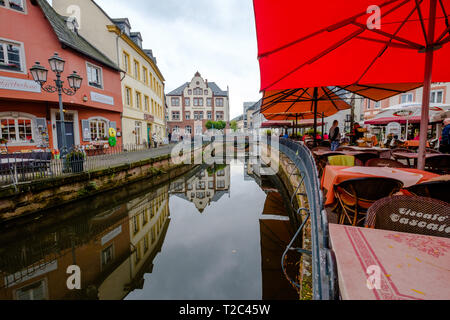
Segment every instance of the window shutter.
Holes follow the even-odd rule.
[[[89,120],[82,120],[82,131],[83,141],[86,142],[90,142],[91,140],[90,128],[90,124]]]

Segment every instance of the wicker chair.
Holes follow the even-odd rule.
[[[433,181],[431,182],[427,182],[415,185],[405,189],[412,194],[416,196],[426,197],[436,199],[441,201],[450,203],[450,181]]]
[[[397,161],[389,159],[371,159],[366,162],[366,166],[369,167],[381,167],[400,168],[407,168],[409,167]]]
[[[450,222],[450,206],[446,203],[435,199],[412,196],[396,196],[385,198],[378,201],[368,210],[365,226],[371,228],[432,236],[450,238],[450,233],[445,230],[449,230]]]
[[[372,177],[365,177],[367,178],[350,179],[342,182],[334,187],[334,191],[340,207],[338,219],[338,224],[350,224],[353,226],[361,226],[366,218],[365,216],[368,209],[378,200],[397,193],[403,186],[402,182],[396,179]]]
[[[443,175],[446,174],[450,174],[450,155],[442,154],[443,155],[438,155],[427,158],[425,164],[425,169],[428,171]]]
[[[368,161],[372,159],[378,159],[379,157],[380,156],[376,153],[364,152],[366,153],[362,153],[355,155],[355,159],[357,160],[357,165],[365,166],[367,162]]]

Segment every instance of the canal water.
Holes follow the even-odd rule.
[[[39,215],[32,220],[16,225],[3,226],[0,230],[0,299],[109,299],[146,300],[249,300],[299,299],[299,295],[281,270],[281,257],[299,224],[292,213],[284,189],[276,177],[257,177],[251,164],[233,163],[229,165],[196,168],[184,176],[156,188],[146,189],[143,182]],[[297,275],[299,255],[289,254],[287,264],[288,274],[292,279]],[[67,272],[68,266],[79,266],[80,278],[76,270],[72,277]],[[69,290],[68,286],[77,284],[78,279],[81,290]]]

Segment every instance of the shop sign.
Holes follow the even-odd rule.
[[[400,110],[402,111],[398,111],[393,114],[394,116],[399,117],[407,117],[413,115],[414,112],[409,110]]]
[[[41,92],[41,88],[39,84],[34,81],[30,80],[21,79],[5,77],[0,77],[0,89],[1,89],[30,92],[39,93]]]
[[[95,92],[91,92],[91,99],[92,101],[110,105],[114,105],[114,98],[110,96],[105,95]]]
[[[401,135],[401,124],[397,122],[392,122],[387,125],[387,129],[386,131],[387,135],[391,134],[399,136]]]
[[[154,116],[149,114],[144,114],[144,120],[150,122],[154,122]]]

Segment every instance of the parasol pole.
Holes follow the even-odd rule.
[[[322,133],[322,142],[324,139],[324,113],[322,113],[322,129],[321,127]]]
[[[313,96],[314,104],[314,145],[316,148],[317,144],[317,118],[318,100],[318,89],[316,86],[314,89],[314,98]]]
[[[425,170],[426,151],[429,120],[429,114],[430,96],[432,76],[432,72],[434,53],[434,42],[435,30],[436,14],[437,0],[430,0],[430,10],[429,17],[427,46],[425,50],[426,55],[425,60],[425,71],[422,104],[421,122],[420,129],[420,138],[418,160],[418,170]]]

